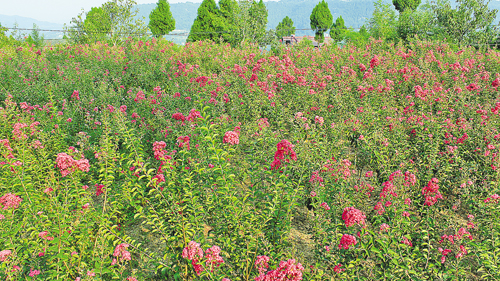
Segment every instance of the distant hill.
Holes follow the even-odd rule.
[[[0,15],[0,24],[4,27],[13,27],[15,22],[17,22],[19,28],[25,28],[32,29],[34,22],[40,29],[51,30],[62,30],[64,25],[60,24],[43,21],[39,21],[35,19],[20,16],[16,16]],[[59,39],[63,37],[63,32],[41,32],[44,36],[45,39]],[[29,34],[32,31],[21,30],[21,33]]]

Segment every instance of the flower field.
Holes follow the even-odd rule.
[[[39,49],[26,47],[0,49],[0,280],[284,280],[500,280],[500,105],[500,53],[471,48],[456,50],[443,43],[420,42],[406,47],[373,40],[365,47],[283,48],[268,54],[251,45],[238,48],[206,42],[178,46],[154,39],[148,42],[130,41],[120,48],[104,44],[86,45],[61,45]]]

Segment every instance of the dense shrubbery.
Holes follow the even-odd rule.
[[[4,279],[18,280],[33,276],[45,280],[61,279],[196,280],[322,280],[333,278],[372,280],[391,278],[411,280],[434,279],[498,279],[499,207],[499,99],[500,71],[498,51],[479,52],[472,48],[453,51],[444,43],[414,42],[408,48],[372,40],[364,47],[276,49],[277,57],[250,46],[234,49],[228,46],[202,42],[180,47],[161,40],[145,42],[126,42],[123,47],[96,45],[55,46],[50,48],[6,47],[0,50],[0,119],[0,276]]]

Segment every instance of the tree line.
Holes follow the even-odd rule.
[[[393,6],[380,0],[374,3],[375,11],[358,32],[347,28],[341,15],[335,21],[325,0],[321,0],[310,13],[310,27],[314,32],[316,41],[323,42],[327,31],[334,42],[357,44],[361,46],[367,42],[369,37],[380,38],[396,42],[401,41],[408,42],[414,40],[441,40],[460,45],[472,45],[489,44],[498,40],[498,24],[494,25],[492,21],[496,18],[497,10],[488,8],[489,0],[457,0],[457,5],[453,8],[448,0],[432,0],[421,5],[421,0],[393,0]],[[229,43],[233,46],[246,42],[256,43],[262,46],[273,44],[285,36],[289,36],[296,31],[293,20],[287,16],[273,29],[267,30],[268,12],[262,0],[220,0],[217,5],[215,0],[203,0],[198,9],[196,17],[187,38],[187,42],[206,40]],[[170,33],[175,29],[175,20],[170,10],[170,6],[167,0],[159,0],[149,16],[149,23],[137,18],[138,11],[135,0],[111,0],[98,7],[94,7],[88,12],[83,11],[72,19],[69,26],[65,25],[65,38],[74,43],[84,44],[99,41],[120,44],[130,37],[137,38],[147,38],[149,30],[155,38],[161,37]],[[7,37],[0,24],[0,45],[22,40],[38,46],[43,43],[43,37],[35,30],[25,39]]]

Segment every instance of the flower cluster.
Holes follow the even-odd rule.
[[[342,214],[342,219],[343,219],[346,226],[347,227],[353,226],[355,224],[365,224],[365,221],[366,217],[363,213],[363,212],[353,207],[345,207]]]
[[[223,139],[223,143],[229,143],[230,145],[234,145],[239,144],[239,133],[234,131],[227,131],[224,136]]]
[[[2,205],[4,210],[11,208],[13,209],[17,209],[22,201],[22,200],[23,199],[16,195],[11,193],[8,193],[0,197],[0,205]]]
[[[194,241],[190,241],[187,246],[183,249],[182,256],[185,259],[191,260],[191,262],[196,273],[196,274],[200,275],[204,270],[202,266],[201,261],[203,259],[204,255],[203,251],[199,244]],[[208,268],[212,271],[219,266],[225,262],[220,255],[221,249],[217,246],[213,246],[205,251],[205,257],[206,261],[205,262]]]
[[[443,198],[439,191],[439,187],[437,183],[440,181],[436,178],[432,178],[428,183],[429,184],[422,189],[422,193],[425,197],[425,203],[423,203],[427,206],[431,206],[434,205],[437,201],[439,199],[443,199]]]
[[[63,177],[65,177],[78,169],[78,170],[86,172],[89,172],[90,164],[88,160],[84,158],[77,160],[73,159],[73,157],[65,153],[60,153],[57,155],[56,162],[57,166],[60,170],[61,173]]]
[[[115,247],[115,249],[113,253],[113,256],[117,258],[120,258],[120,261],[128,260],[129,262],[131,259],[131,255],[129,251],[127,251],[127,249],[129,246],[129,244],[123,243],[121,243]],[[116,259],[115,260],[114,258],[113,263],[116,263]]]
[[[350,246],[353,246],[357,244],[357,242],[356,237],[352,235],[344,234],[341,238],[339,245],[339,249],[349,249]]]
[[[188,136],[179,136],[177,140],[178,147],[181,148],[186,147],[187,150],[190,150],[190,137]]]
[[[277,144],[277,151],[276,151],[274,156],[274,160],[271,165],[271,169],[273,170],[277,170],[281,165],[281,160],[284,160],[286,155],[289,155],[291,159],[295,161],[297,160],[297,156],[294,150],[293,149],[294,146],[287,140],[283,140]],[[289,158],[284,161],[289,162]]]
[[[304,269],[304,267],[294,259],[290,259],[287,261],[281,261],[278,267],[274,270],[266,272],[268,267],[269,257],[265,256],[259,256],[256,261],[255,265],[259,272],[259,276],[255,277],[254,281],[298,281],[302,280],[302,272]]]
[[[403,236],[402,242],[401,240],[400,243],[407,245],[411,247],[413,246],[412,242],[407,237]]]
[[[2,261],[2,262],[7,260],[7,259],[12,253],[12,251],[10,250],[2,250],[4,251],[0,251],[0,261]]]

